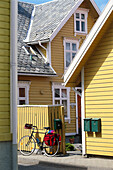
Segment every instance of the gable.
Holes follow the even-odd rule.
[[[67,84],[67,86],[75,86],[75,82],[77,79],[82,68],[86,62],[87,60],[95,49],[101,39],[108,28],[112,21],[112,14],[113,16],[112,8],[113,6],[112,1],[110,1],[107,6],[103,13],[102,14],[99,18],[94,26],[91,31],[87,38],[83,44],[81,48],[77,54],[77,56],[73,61],[64,77],[65,84]]]
[[[64,25],[68,20],[74,12],[80,5],[84,0],[64,0],[57,0],[55,1],[51,1],[51,2],[39,5],[36,5],[34,11],[35,15],[31,16],[33,17],[33,21],[31,26],[30,33],[26,39],[27,42],[29,39],[29,43],[35,42],[35,43],[40,40],[41,41],[48,40],[52,41],[53,39]],[[91,2],[93,5],[95,4],[93,0],[91,0]],[[95,8],[98,12],[99,14],[99,10],[98,8],[99,7]]]

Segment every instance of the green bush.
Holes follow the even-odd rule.
[[[74,146],[72,144],[68,143],[66,143],[66,151],[74,151]]]

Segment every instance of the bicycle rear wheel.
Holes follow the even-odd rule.
[[[32,154],[35,150],[36,146],[35,140],[29,136],[24,136],[20,139],[19,144],[19,150],[22,155],[28,156]]]
[[[57,145],[51,146],[46,145],[44,141],[43,146],[45,154],[45,155],[50,157],[54,156],[58,153],[59,147],[59,141],[57,139]]]

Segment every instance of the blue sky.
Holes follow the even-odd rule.
[[[106,5],[109,0],[95,0],[95,1],[100,9],[102,11]],[[28,2],[36,4],[39,4],[50,1],[52,0],[18,0],[21,1]]]

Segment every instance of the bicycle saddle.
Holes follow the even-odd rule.
[[[44,129],[49,130],[50,130],[50,127],[44,127]]]

